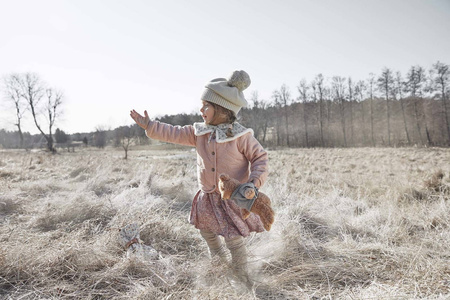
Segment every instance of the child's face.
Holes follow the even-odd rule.
[[[209,103],[205,101],[202,101],[202,106],[200,109],[201,114],[203,119],[206,124],[211,124],[209,123],[213,120],[215,112],[214,107]]]

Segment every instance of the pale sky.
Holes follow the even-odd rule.
[[[247,71],[252,79],[252,85],[244,92],[248,99],[253,91],[258,91],[260,98],[270,100],[273,91],[286,83],[294,97],[298,96],[296,88],[302,77],[310,81],[320,72],[327,78],[335,75],[350,76],[355,80],[366,79],[371,72],[378,75],[385,66],[405,74],[412,65],[420,65],[428,69],[437,60],[450,64],[450,0],[229,0],[225,1],[191,0],[142,1],[58,0],[0,0],[0,76],[21,72],[35,72],[50,85],[64,91],[63,115],[55,126],[69,133],[94,131],[97,126],[111,128],[134,123],[128,115],[131,108],[143,113],[145,108],[153,118],[158,115],[197,112],[200,106],[200,96],[207,81],[219,77],[227,77],[233,70],[240,69]],[[14,110],[8,108],[0,89],[0,128],[14,130]],[[29,114],[24,131],[36,133]]]

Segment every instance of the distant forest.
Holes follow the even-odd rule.
[[[449,100],[450,84],[450,65],[437,61],[427,70],[420,66],[414,66],[404,75],[385,67],[379,75],[371,74],[364,80],[354,81],[350,78],[338,76],[327,78],[320,74],[310,81],[302,79],[294,89],[284,85],[274,90],[270,99],[261,99],[256,91],[247,96],[249,107],[242,109],[238,117],[240,123],[253,129],[256,137],[264,146],[279,147],[324,147],[427,146],[450,146]],[[102,147],[109,145],[127,147],[134,144],[145,144],[150,142],[143,131],[136,124],[109,130],[97,128],[95,132],[85,133],[67,134],[60,129],[50,133],[51,140],[57,145],[69,148],[80,145]],[[32,135],[15,131],[0,130],[0,143],[3,148],[26,148],[48,146],[48,134]],[[175,125],[186,125],[201,121],[199,114],[179,114],[160,116],[157,120]],[[5,101],[11,101],[21,97],[18,92],[14,95],[6,84],[12,75],[5,78]]]

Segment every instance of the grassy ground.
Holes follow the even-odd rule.
[[[231,285],[226,270],[211,268],[207,256],[207,249],[196,229],[187,222],[192,198],[197,190],[195,152],[182,148],[174,149],[130,150],[128,160],[124,160],[122,151],[89,149],[72,153],[47,154],[43,152],[0,151],[0,298],[15,299],[249,299],[250,295],[241,293]],[[270,177],[262,191],[270,196],[277,215],[272,231],[250,236],[247,240],[252,275],[257,282],[256,299],[450,299],[450,149],[398,148],[358,148],[354,149],[298,149],[270,151]],[[134,221],[141,226],[141,239],[161,252],[163,260],[144,262],[127,258],[117,241],[118,229]]]

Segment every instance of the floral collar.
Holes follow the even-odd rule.
[[[210,141],[214,133],[215,133],[217,143],[223,143],[231,141],[236,139],[241,136],[249,132],[253,134],[253,130],[245,127],[236,122],[232,124],[228,124],[210,125],[203,122],[201,123],[198,122],[193,124],[194,130],[194,134],[197,136],[201,136],[211,132],[210,138],[209,136],[208,143]],[[230,128],[233,136],[229,137],[227,136],[227,132]]]

